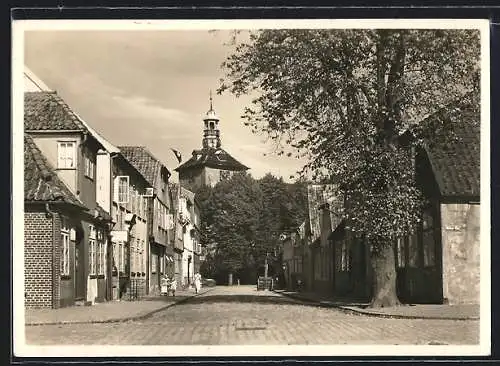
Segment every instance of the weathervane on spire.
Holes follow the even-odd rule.
[[[212,100],[213,102],[212,97],[212,91],[210,88],[210,94],[209,92],[210,96],[210,110],[213,110],[213,107]]]

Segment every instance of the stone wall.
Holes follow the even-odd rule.
[[[441,204],[441,211],[443,263],[443,298],[451,304],[462,303],[479,303],[480,293],[480,204]]]

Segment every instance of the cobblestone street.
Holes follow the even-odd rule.
[[[119,323],[46,325],[26,326],[26,343],[36,345],[70,344],[101,345],[193,345],[310,344],[477,344],[479,340],[479,320],[388,319],[347,314],[336,309],[311,306],[275,293],[264,291],[257,292],[254,286],[235,286],[233,287],[218,287],[204,294],[159,312],[146,319]]]

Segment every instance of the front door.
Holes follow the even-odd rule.
[[[75,243],[75,300],[79,300],[84,299],[85,294],[84,267],[84,254],[82,240],[80,240]]]

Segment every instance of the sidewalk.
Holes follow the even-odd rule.
[[[393,307],[372,309],[367,307],[368,303],[358,300],[337,298],[313,293],[288,291],[284,290],[274,290],[278,293],[296,299],[308,302],[324,307],[333,307],[351,314],[355,314],[388,318],[421,319],[463,320],[479,320],[479,305],[475,304],[441,305],[437,304],[415,304]]]
[[[176,296],[149,296],[137,301],[112,301],[101,303],[97,303],[91,306],[74,306],[55,309],[25,309],[25,325],[43,325],[66,324],[97,323],[105,323],[122,322],[146,318],[155,313],[177,304],[184,302],[195,296],[203,294],[213,289],[213,288],[203,288],[199,294],[195,294],[194,289],[179,291],[176,292]]]

